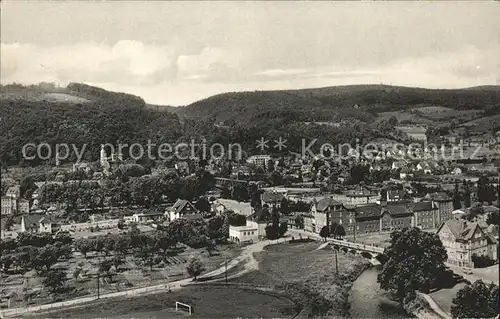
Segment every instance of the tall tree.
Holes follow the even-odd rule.
[[[53,294],[57,292],[64,285],[66,278],[66,273],[60,270],[52,270],[48,272],[46,277],[42,282],[44,286],[50,288],[51,292]]]
[[[456,296],[452,301],[451,313],[454,318],[492,318],[497,316],[500,312],[499,286],[492,283],[488,285],[481,280],[478,280],[471,285],[467,285],[457,292]]]
[[[456,182],[454,191],[453,196],[453,209],[455,210],[460,209],[462,208],[461,199],[458,182]]]
[[[189,275],[195,279],[193,280],[197,280],[197,276],[199,276],[205,269],[204,265],[203,264],[199,259],[195,258],[194,258],[192,259],[191,259],[186,267],[186,269]]]
[[[464,195],[464,206],[467,208],[471,207],[471,193],[468,182],[464,179],[463,181]]]
[[[444,274],[445,267],[444,262],[447,258],[447,253],[442,243],[437,235],[422,231],[417,228],[407,228],[400,231],[396,231],[391,234],[391,245],[385,250],[384,255],[387,260],[378,276],[378,281],[382,289],[391,291],[398,301],[403,303],[405,298],[414,296],[415,291],[427,292],[439,282],[439,278]]]

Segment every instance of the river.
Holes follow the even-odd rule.
[[[412,317],[411,315],[407,314],[403,308],[397,303],[390,300],[387,296],[387,292],[381,289],[377,281],[377,277],[379,270],[375,267],[371,267],[364,271],[353,284],[349,295],[349,299],[351,306],[351,310],[350,310],[352,318],[365,318],[376,319],[389,318],[400,319]]]

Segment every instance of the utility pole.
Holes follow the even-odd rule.
[[[332,250],[334,251],[335,257],[335,263],[336,273],[338,276],[338,262],[337,253],[337,249],[335,249],[332,245]]]
[[[97,298],[98,300],[100,297],[100,273],[97,273]]]
[[[337,276],[338,274],[338,262],[337,253],[338,253],[336,249],[334,249],[335,251],[335,257],[336,271]]]
[[[227,272],[227,258],[225,261],[225,281],[227,284],[228,279]]]

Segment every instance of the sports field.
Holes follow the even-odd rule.
[[[183,318],[188,313],[175,312],[175,302],[179,301],[191,305],[194,313],[188,318],[235,318],[239,317],[250,318],[291,318],[295,313],[295,304],[288,299],[276,295],[254,290],[235,287],[201,286],[196,285],[187,287],[177,291],[148,295],[126,299],[122,298],[90,303],[83,306],[49,313],[41,313],[30,315],[25,318],[80,318],[84,319],[99,318],[119,319],[124,318]]]

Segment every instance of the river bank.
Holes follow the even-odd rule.
[[[352,284],[358,277],[370,264],[368,260],[360,256],[349,253],[339,252],[337,256],[338,273],[333,250],[329,247],[318,250],[318,242],[310,243],[293,244],[289,243],[266,247],[262,252],[254,254],[254,258],[258,261],[258,268],[251,272],[244,274],[240,277],[231,279],[231,282],[271,288],[277,291],[285,292],[293,300],[297,303],[297,308],[300,312],[299,317],[317,316],[340,317],[345,317],[349,315],[349,304],[348,297]]]

